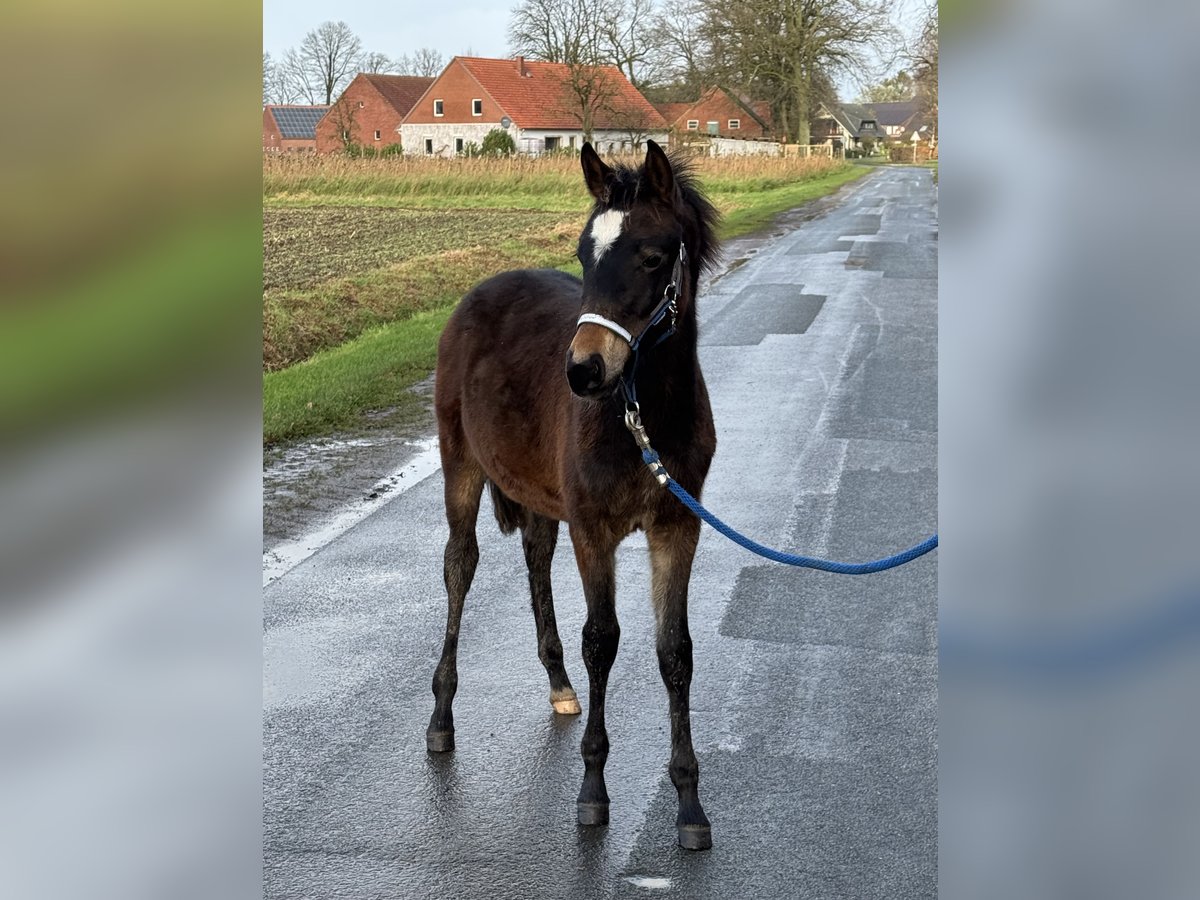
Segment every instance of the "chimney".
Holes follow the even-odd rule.
[[[517,64],[518,72],[521,77],[526,77],[527,74],[523,55],[519,55],[514,58]]]

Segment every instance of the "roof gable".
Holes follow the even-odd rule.
[[[669,125],[673,125],[683,118],[683,114],[690,110],[695,104],[691,101],[683,102],[666,102],[653,104]]]
[[[764,131],[770,132],[772,127],[769,104],[765,101],[749,101],[730,89],[719,86],[713,86],[703,91],[698,101],[681,104],[659,104],[660,111],[663,106],[682,107],[673,117],[667,120],[673,124],[688,120],[700,120],[699,109],[716,98],[723,95],[731,103],[760,125]]]
[[[370,84],[401,117],[406,116],[436,79],[431,77],[361,73],[358,77]]]

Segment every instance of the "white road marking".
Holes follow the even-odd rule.
[[[285,574],[382,507],[429,476],[440,470],[440,456],[437,440],[417,442],[423,448],[417,455],[379,480],[370,493],[379,495],[375,498],[350,504],[319,528],[290,541],[282,543],[263,555],[263,586],[265,587]]]
[[[626,213],[618,210],[608,210],[597,215],[593,222],[591,233],[594,242],[593,251],[594,262],[599,262],[602,257],[617,239],[621,233]]]
[[[672,887],[672,883],[671,879],[663,877],[633,876],[626,876],[625,880],[636,887],[648,889],[668,889]]]

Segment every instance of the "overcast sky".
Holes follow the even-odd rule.
[[[506,57],[508,53],[506,33],[510,11],[516,0],[485,2],[478,0],[394,0],[384,3],[377,0],[263,0],[263,48],[278,59],[287,48],[297,46],[307,32],[327,20],[344,20],[361,39],[366,50],[382,52],[390,56],[411,54],[420,47],[431,47],[441,52],[446,59],[468,53],[488,57]],[[911,34],[920,18],[924,0],[895,0],[896,19],[906,34]],[[854,99],[859,86],[844,77],[838,87],[844,101]]]
[[[508,55],[506,33],[511,4],[507,2],[479,2],[475,0],[393,0],[384,4],[377,0],[263,0],[263,48],[277,58],[289,47],[297,46],[307,32],[327,20],[344,20],[361,39],[365,49],[395,56],[412,53],[420,47],[431,47],[441,52],[447,60],[454,55],[465,55],[468,50],[479,56],[504,57]]]

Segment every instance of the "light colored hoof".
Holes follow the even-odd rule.
[[[556,714],[567,715],[577,715],[581,714],[581,706],[574,691],[565,691],[556,696],[552,693],[550,701],[553,709]]]

